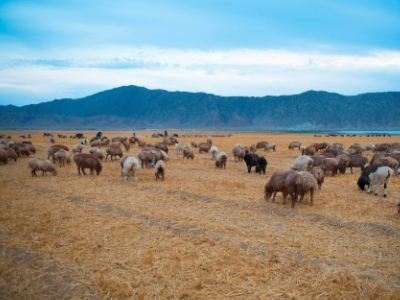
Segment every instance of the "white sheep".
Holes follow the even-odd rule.
[[[371,151],[370,154],[371,156],[373,153],[373,151],[375,147],[375,144],[369,143],[370,144],[365,144],[361,146],[362,150],[363,150],[363,154],[366,155],[366,153],[369,149]]]
[[[54,155],[54,156],[57,161],[58,158],[60,165],[60,167],[65,165],[66,162],[69,165],[71,162],[70,153],[67,151],[63,149],[59,149]]]
[[[310,170],[313,166],[314,162],[309,156],[303,155],[305,156],[301,156],[297,157],[294,163],[291,167],[292,170],[301,171],[306,171]]]
[[[57,175],[57,171],[56,170],[52,165],[50,161],[45,159],[39,158],[33,158],[28,160],[28,164],[31,169],[31,171],[32,177],[36,176],[37,177],[36,171],[42,171],[42,176],[47,175],[47,172],[51,172],[54,176]]]
[[[163,182],[164,180],[164,173],[166,169],[166,165],[164,161],[162,160],[160,160],[156,163],[155,168],[155,177],[156,181],[158,180],[161,175]]]
[[[96,147],[92,147],[90,148],[89,149],[89,154],[90,154],[95,157],[99,159],[101,162],[104,157],[104,156],[101,149]]]
[[[137,174],[140,169],[140,164],[138,160],[134,157],[128,157],[123,164],[123,168],[122,172],[125,179],[126,180],[128,181],[131,175],[132,176],[133,174],[134,178],[134,181],[137,182]]]
[[[186,148],[191,148],[189,144],[187,143],[176,143],[175,146],[177,153],[178,156],[182,151],[183,153],[183,149]]]
[[[212,154],[212,160],[215,160],[219,151],[217,147],[216,146],[212,146],[209,152]]]

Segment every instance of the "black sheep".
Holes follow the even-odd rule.
[[[259,158],[260,157],[256,154],[249,153],[244,156],[244,160],[246,163],[248,169],[248,173],[251,173],[251,168],[254,166],[256,166],[256,173],[257,171],[257,162]]]
[[[261,170],[264,174],[266,173],[267,161],[264,157],[259,157],[257,161],[256,172],[260,172],[258,173],[261,174]]]

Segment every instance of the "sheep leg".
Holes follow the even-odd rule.
[[[368,195],[370,193],[373,188],[372,189],[372,184],[369,184],[368,182]]]
[[[292,203],[291,208],[294,208],[297,201],[296,202],[297,198],[296,200],[297,197],[291,193],[290,195],[292,199]]]
[[[248,172],[250,175],[251,172],[251,168],[253,167],[249,166],[248,167]]]
[[[313,205],[313,199],[314,191],[312,188],[310,191],[311,205]]]
[[[275,202],[275,198],[277,193],[277,191],[274,191],[274,193],[273,197],[272,202]]]
[[[388,196],[386,195],[387,185],[386,181],[385,180],[384,185],[384,197]]]
[[[105,159],[105,163],[106,162],[109,155],[110,154],[107,154]]]
[[[353,167],[351,167],[351,174],[353,174]]]
[[[378,195],[380,188],[380,184],[379,184],[375,193],[375,195]]]
[[[90,168],[90,175],[94,175],[93,170],[93,168]]]
[[[78,165],[78,175],[81,175],[80,168]]]
[[[301,192],[301,196],[299,201],[297,202],[301,203],[303,200],[305,193],[303,192]]]
[[[83,167],[80,169],[82,169],[83,175],[87,176],[85,175],[87,175],[85,172]]]
[[[31,173],[32,173],[32,177],[35,177],[33,176],[38,177],[36,173],[36,170],[32,170]]]

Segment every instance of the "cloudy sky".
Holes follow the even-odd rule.
[[[369,92],[400,91],[400,1],[338,0],[262,0],[140,1],[81,1],[26,1],[0,1],[0,104],[24,105],[62,98],[77,98],[122,85],[136,85],[148,88],[175,91],[207,92],[222,95],[238,95],[255,96],[293,94],[311,90],[322,90],[349,95]]]

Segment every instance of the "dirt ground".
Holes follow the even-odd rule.
[[[170,146],[165,181],[155,182],[153,169],[140,169],[137,183],[123,181],[119,161],[103,163],[103,170],[99,176],[79,176],[75,164],[63,167],[55,165],[59,175],[33,178],[25,158],[0,166],[0,298],[11,299],[295,299],[400,299],[400,217],[395,206],[400,200],[400,177],[393,178],[388,186],[388,198],[383,198],[383,187],[378,196],[359,190],[356,183],[361,170],[326,178],[321,193],[317,193],[312,206],[308,195],[302,203],[291,209],[289,201],[283,206],[281,193],[275,203],[265,201],[263,195],[264,186],[275,171],[290,168],[300,151],[287,149],[290,141],[299,140],[304,147],[314,142],[343,142],[347,147],[356,142],[361,143],[400,142],[400,137],[315,137],[311,135],[275,135],[243,133],[234,133],[229,137],[211,138],[219,150],[227,152],[229,157],[226,170],[217,169],[210,153],[200,154],[194,149],[196,159],[187,161],[176,155],[175,146]],[[248,174],[244,162],[234,162],[231,150],[237,143],[247,146],[260,141],[276,142],[277,152],[258,150],[257,154],[265,156],[268,162],[267,175]],[[32,133],[31,141],[38,151],[30,157],[47,158],[46,148],[51,145],[48,138],[38,131]],[[71,148],[80,141],[74,139],[58,139],[56,134],[72,135],[76,132],[54,132],[57,144],[64,144]],[[136,137],[151,143],[162,140],[150,138],[151,131],[136,131]],[[132,132],[114,132],[102,132],[106,137],[131,136]],[[29,132],[4,132],[15,141],[23,141],[18,136]],[[141,151],[135,144],[124,156],[136,156]],[[206,141],[202,138],[178,138],[179,142]],[[97,132],[83,132],[90,140]]]

